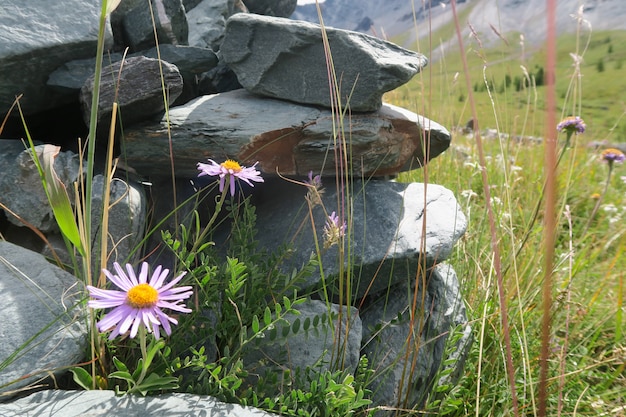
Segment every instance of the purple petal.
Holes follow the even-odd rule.
[[[141,285],[141,283],[146,283],[147,281],[148,271],[148,267],[149,267],[147,262],[143,262],[141,266],[141,269],[138,281]]]

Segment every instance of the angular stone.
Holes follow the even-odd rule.
[[[21,141],[1,140],[0,145],[0,169],[5,175],[0,176],[0,189],[1,201],[14,215],[7,211],[6,216],[11,223],[25,230],[25,225],[16,215],[31,226],[51,237],[50,242],[52,247],[63,260],[69,263],[70,259],[64,244],[58,245],[58,239],[54,238],[59,229],[35,164]],[[115,260],[121,263],[135,260],[141,252],[133,252],[142,239],[146,220],[147,203],[144,189],[134,183],[115,178],[110,185],[110,203],[116,202],[108,209],[108,232],[109,240],[107,254],[109,268]],[[81,163],[77,154],[67,151],[58,153],[54,160],[55,173],[67,190],[71,203],[74,203],[73,184],[79,180]],[[101,222],[103,185],[103,175],[95,175],[92,185],[92,206],[93,258],[99,260]],[[25,232],[13,232],[7,236],[9,240],[22,244],[33,250],[43,250],[44,254],[51,255],[50,248],[44,247],[41,238],[37,237],[35,242],[21,239]],[[59,149],[53,145],[37,145],[35,149],[40,160],[44,152],[55,152]],[[100,269],[97,263],[95,270]]]
[[[345,266],[350,261],[354,267],[351,285],[354,298],[376,297],[393,285],[418,276],[423,267],[430,267],[448,258],[456,242],[466,230],[467,221],[451,191],[439,185],[416,183],[401,183],[372,180],[365,182],[355,180],[351,185],[352,195],[338,196],[334,178],[326,180],[322,177],[324,189],[322,200],[325,210],[319,205],[313,208],[312,215],[315,226],[313,230],[305,199],[306,187],[279,179],[269,179],[255,187],[253,196],[256,209],[257,238],[260,246],[272,252],[288,241],[294,250],[283,266],[284,271],[291,271],[307,263],[316,250],[314,231],[321,247],[327,215],[334,211],[342,218],[341,210],[337,206],[338,201],[351,202],[351,216],[352,224],[348,225],[351,260],[344,259]],[[339,276],[340,254],[337,246],[332,246],[322,252],[321,259],[327,283]],[[317,271],[301,287],[313,286],[319,283],[320,275]]]
[[[0,241],[0,291],[3,296],[3,305],[0,311],[0,339],[0,363],[2,367],[0,374],[0,393],[6,394],[47,376],[49,371],[58,375],[69,366],[82,362],[87,346],[86,308],[84,302],[85,288],[72,275],[51,264],[41,255],[4,241]],[[0,415],[5,416],[4,412],[0,409]]]
[[[285,316],[286,323],[280,323],[271,331],[266,331],[264,337],[257,338],[247,346],[244,356],[247,371],[252,375],[264,376],[268,374],[278,375],[279,384],[291,385],[290,377],[297,374],[295,370],[304,371],[309,367],[321,373],[327,370],[342,369],[354,372],[359,362],[362,334],[361,320],[358,311],[355,307],[342,307],[336,304],[331,304],[330,309],[326,303],[318,300],[309,300],[294,307],[301,314],[297,315],[290,314]],[[303,389],[307,387],[293,387]],[[257,381],[251,381],[252,385]]]
[[[121,75],[118,81],[118,75],[120,68],[120,61],[103,68],[100,86],[100,91],[98,111],[98,120],[104,124],[109,124],[113,103],[116,98],[119,105],[118,113],[126,126],[161,112],[165,109],[163,97],[159,60],[140,56],[126,59],[122,68]],[[167,89],[169,102],[173,102],[181,93],[183,89],[183,80],[176,66],[161,60],[165,88]],[[82,87],[80,95],[80,99],[83,110],[83,118],[86,124],[89,125],[93,89],[94,76],[90,76]]]
[[[201,97],[182,106],[172,108],[169,113],[174,161],[178,176],[197,177],[196,163],[210,158],[221,161],[227,158],[234,158],[249,165],[259,160],[258,168],[266,174],[307,175],[309,171],[319,172],[324,167],[324,175],[335,175],[333,144],[329,139],[333,137],[333,117],[330,111],[283,101],[255,96],[242,89],[230,92]],[[450,143],[450,136],[447,130],[438,124],[402,108],[386,104],[376,112],[353,114],[344,121],[350,127],[348,160],[352,162],[352,170],[358,177],[392,175],[404,170],[418,168],[447,149]],[[166,120],[157,123],[145,123],[125,130],[123,156],[127,164],[145,176],[163,176],[162,166],[169,166],[169,141]],[[423,142],[428,139],[428,158],[424,157]]]
[[[35,393],[7,404],[0,404],[0,415],[7,417],[37,416],[90,417],[152,417],[156,415],[167,416],[238,417],[271,417],[275,415],[250,407],[244,407],[237,404],[223,403],[210,396],[174,393],[143,397],[138,395],[117,396],[113,390],[103,391],[73,391],[49,390]]]
[[[189,29],[189,45],[206,48],[210,49],[214,51],[218,51],[222,42],[226,21],[232,14],[243,12],[247,12],[247,9],[241,0],[202,0],[187,12],[187,18]]]
[[[461,295],[456,274],[450,265],[440,263],[427,274],[425,294],[421,285],[415,294],[415,278],[407,277],[405,284],[396,286],[362,310],[364,337],[364,345],[362,351],[368,358],[375,371],[375,378],[369,388],[373,393],[374,405],[405,408],[421,407],[435,384],[455,384],[462,371],[472,340],[472,334]],[[446,348],[447,339],[454,330],[457,341],[453,346]],[[436,381],[436,377],[441,368],[451,371],[442,380]],[[395,415],[391,410],[376,415],[391,416]],[[411,309],[414,304],[417,308],[412,316]],[[407,369],[410,369],[410,380],[407,380]],[[412,350],[407,354],[408,347]]]
[[[198,83],[197,78],[202,74],[215,68],[218,63],[218,58],[213,51],[203,48],[178,45],[163,44],[159,46],[160,59],[176,66],[183,78],[184,90],[187,100],[197,97]],[[65,92],[69,95],[77,95],[89,77],[93,76],[95,65],[95,58],[76,60],[65,63],[49,75],[47,85],[59,91]],[[157,59],[158,55],[156,47],[128,55],[129,58],[140,56]],[[119,62],[123,55],[119,53],[113,53],[106,57],[113,63]]]
[[[156,25],[157,36],[159,44],[188,45],[188,26],[184,7],[181,0],[151,0],[149,3],[143,2],[125,14],[122,21],[125,38],[132,51],[136,51],[149,48],[156,45],[154,30]],[[152,7],[152,11],[147,7],[148,3]],[[151,17],[154,16],[154,23]]]
[[[45,86],[48,74],[65,62],[95,55],[97,41],[101,0],[64,0],[63,7],[53,2],[43,1],[3,0],[0,15],[0,79],[0,112],[4,113],[9,109],[17,95],[24,94],[20,101],[22,109],[26,114],[35,113],[68,103],[68,97],[58,94]],[[111,43],[112,37],[109,25],[107,23],[107,44]]]
[[[43,232],[59,230],[43,187],[39,173],[28,150],[25,150],[23,142],[16,140],[0,140],[0,147],[0,191],[1,201],[7,208],[37,229]],[[72,202],[73,200],[73,183],[77,181],[80,173],[80,161],[78,155],[68,152],[61,152],[54,161],[54,168],[58,177],[65,185]],[[10,222],[18,226],[25,225],[13,215],[6,213]],[[35,147],[40,161],[46,147],[51,145],[40,145]]]
[[[138,247],[144,237],[147,213],[147,200],[144,189],[136,183],[124,181],[120,178],[114,178],[110,185],[109,206],[106,211],[108,216],[107,237],[107,267],[111,267],[114,260],[122,264],[126,262],[134,263],[138,261],[141,256],[141,251]],[[92,229],[94,236],[92,250],[97,254],[101,253],[102,212],[104,191],[104,175],[95,175],[92,182]],[[93,270],[98,272],[100,265],[96,264]],[[99,255],[94,259],[99,260]]]
[[[220,52],[223,59],[236,73],[240,83],[249,91],[265,96],[284,99],[296,102],[331,107],[330,89],[321,29],[319,25],[282,18],[241,13],[232,16],[228,19]],[[375,111],[381,107],[383,94],[405,84],[427,64],[428,60],[424,55],[404,49],[392,43],[360,33],[331,28],[326,29],[337,80],[341,84],[340,101],[342,106],[349,106],[352,111]]]
[[[291,16],[297,7],[297,0],[243,0],[250,13],[254,13],[269,16],[283,17],[287,18]]]

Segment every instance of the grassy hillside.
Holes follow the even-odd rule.
[[[544,233],[547,203],[544,192],[546,144],[539,141],[481,140],[485,158],[481,158],[476,137],[453,131],[453,147],[423,169],[402,174],[398,180],[441,184],[453,190],[470,224],[450,261],[458,273],[476,339],[459,384],[442,389],[442,396],[431,403],[433,415],[462,416],[625,416],[626,369],[624,341],[624,279],[626,239],[626,166],[601,159],[601,150],[586,146],[590,141],[626,142],[626,69],[621,68],[626,58],[626,32],[564,34],[558,38],[557,79],[558,116],[579,115],[588,124],[585,133],[575,135],[567,147],[564,132],[559,133],[559,161],[556,176],[556,195],[553,206],[556,217],[555,244],[548,248]],[[464,39],[472,92],[480,129],[497,129],[503,134],[542,137],[548,128],[554,131],[557,126],[545,126],[545,88],[541,81],[547,55],[544,46],[522,46],[518,35],[513,34],[493,47],[482,49],[477,38]],[[441,54],[424,52],[424,40],[419,51],[435,58],[426,70],[406,86],[385,96],[387,101],[409,108],[450,128],[466,124],[472,115],[461,55],[455,41]],[[539,411],[543,311],[549,311],[551,327],[549,332],[546,401],[547,412]],[[554,250],[549,309],[543,309],[547,249]],[[514,383],[507,376],[507,346],[510,346]],[[450,28],[442,28],[432,39],[450,39]],[[571,54],[582,56],[578,72]],[[492,233],[488,219],[492,210],[495,227]],[[508,328],[500,319],[508,317]],[[494,267],[501,260],[501,269]]]
[[[545,127],[542,114],[545,109],[544,70],[546,59],[544,46],[521,45],[519,34],[508,34],[506,41],[502,39],[494,47],[481,48],[480,35],[466,40],[465,49],[480,128],[499,128],[503,132],[518,135],[543,136]],[[583,32],[579,38],[574,34],[564,34],[558,40],[557,90],[561,104],[570,96],[573,101],[582,96],[581,109],[559,108],[563,115],[582,114],[588,126],[588,140],[626,141],[626,119],[621,119],[626,111],[626,30],[594,33]],[[433,51],[428,52],[429,40],[423,40],[413,48],[432,58],[429,66],[409,83],[397,90],[387,94],[386,100],[421,113],[449,127],[466,124],[472,114],[467,104],[468,95],[461,57],[452,24],[441,28],[431,36]],[[571,54],[582,56],[579,69],[582,76],[582,88],[573,89],[571,81],[576,77],[575,62]],[[453,42],[441,42],[434,39],[453,39]]]

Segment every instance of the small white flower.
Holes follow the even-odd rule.
[[[617,208],[614,204],[606,204],[602,206],[603,211],[604,211],[607,213],[617,213],[618,209]]]

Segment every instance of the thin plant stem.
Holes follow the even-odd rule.
[[[139,377],[135,382],[135,386],[140,386],[147,373],[148,365],[148,358],[146,344],[146,328],[142,325],[140,325],[138,331],[139,340],[140,344],[140,348],[143,360],[142,367]]]
[[[486,161],[478,124],[478,116],[473,94],[473,90],[468,67],[462,34],[456,9],[456,1],[452,0],[451,4],[454,22],[462,60],[468,94],[468,100],[471,104],[472,115],[476,124],[474,132],[481,169],[481,174],[490,233],[491,246],[493,258],[493,266],[497,281],[499,301],[501,313],[501,322],[505,347],[506,369],[510,386],[512,403],[514,416],[519,416],[519,409],[516,388],[515,370],[513,364],[509,322],[506,298],[504,292],[504,287],[501,263],[501,256],[498,244],[498,239],[494,213],[491,203],[491,196],[489,182],[486,169]]]
[[[566,357],[568,349],[569,331],[570,326],[571,294],[571,286],[573,278],[573,263],[574,259],[573,238],[573,232],[572,219],[569,205],[566,205],[565,210],[565,216],[568,222],[569,234],[568,273],[569,273],[568,282],[565,290],[566,292],[565,306],[566,310],[565,326],[564,331],[564,340],[560,355],[560,371],[559,388],[557,417],[561,417],[563,406],[563,393],[565,385],[565,373]]]
[[[225,201],[226,196],[229,190],[230,182],[228,178],[225,181],[225,185],[223,190],[216,204],[213,215],[207,224],[202,231],[198,236],[195,241],[191,251],[193,253],[201,246],[204,239],[208,234],[211,228],[215,222],[222,208]]]
[[[553,128],[556,124],[556,87],[555,83],[556,55],[556,0],[547,0],[547,49],[546,72],[547,76],[546,95],[546,116],[545,165],[546,181],[544,229],[544,277],[542,291],[542,311],[540,365],[540,370],[538,392],[538,417],[545,417],[547,412],[547,384],[549,365],[548,360],[550,351],[552,284],[556,236],[556,213],[557,189],[556,185],[557,155],[557,147],[556,132]]]

